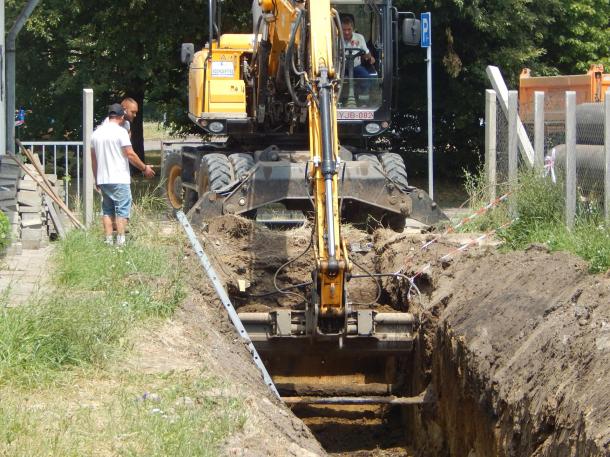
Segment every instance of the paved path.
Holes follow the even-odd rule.
[[[17,255],[10,255],[0,259],[0,303],[9,306],[16,306],[38,298],[46,291],[46,286],[48,282],[48,278],[50,256],[54,248],[53,244],[36,250],[23,250],[21,254]]]

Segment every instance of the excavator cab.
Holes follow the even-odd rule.
[[[390,1],[372,1],[336,0],[332,5],[338,12],[341,20],[346,62],[343,84],[337,106],[338,123],[340,127],[340,138],[345,142],[354,144],[361,143],[367,139],[383,134],[391,124],[391,115],[395,98],[393,93],[398,81],[397,55],[399,38],[398,27],[401,18]]]
[[[349,109],[354,110],[376,110],[380,108],[382,103],[383,76],[383,41],[380,34],[381,24],[381,15],[379,9],[363,3],[357,4],[345,4],[337,8],[341,22],[344,45],[345,63],[346,61],[342,92],[338,102],[338,107],[341,113]]]

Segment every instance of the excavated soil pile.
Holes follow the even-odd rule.
[[[421,329],[416,349],[407,370],[414,393],[432,384],[437,396],[437,403],[403,409],[404,446],[386,454],[348,449],[355,455],[402,455],[478,457],[491,456],[610,456],[610,276],[588,275],[585,264],[566,254],[551,254],[536,245],[525,252],[501,254],[491,245],[475,247],[441,262],[440,257],[454,250],[465,240],[462,235],[436,243],[423,252],[420,247],[431,235],[398,234],[382,229],[370,234],[348,227],[344,231],[352,259],[363,268],[355,267],[354,273],[399,271],[411,276],[418,273],[415,283],[420,294],[402,278],[384,278],[376,307],[411,311],[420,317]],[[302,306],[307,287],[289,289],[296,294],[267,294],[277,287],[283,288],[309,282],[313,265],[309,226],[286,231],[270,230],[238,217],[219,217],[201,231],[199,236],[239,310],[261,311],[280,306]],[[349,283],[349,299],[366,305],[379,295],[374,281],[366,278]],[[332,440],[324,444],[328,451],[339,453],[347,450]],[[201,294],[210,302],[214,294],[208,285],[200,285]],[[329,428],[315,435],[320,439],[334,432]],[[223,331],[232,332],[225,320]],[[293,261],[278,272],[278,268],[296,257]],[[371,442],[360,449],[371,449]]]
[[[543,247],[533,246],[525,252],[473,254],[455,260],[428,277],[431,293],[423,297],[421,307],[424,326],[416,360],[414,383],[424,386],[431,380],[439,397],[436,406],[411,413],[408,428],[423,455],[479,456],[610,456],[610,275],[589,275],[584,263],[565,253],[548,253]],[[409,251],[404,245],[394,244],[383,253],[383,265],[389,269],[400,264]]]

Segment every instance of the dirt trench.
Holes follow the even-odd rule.
[[[292,411],[305,423],[330,455],[383,456],[610,456],[610,276],[588,275],[585,264],[566,254],[552,254],[535,245],[525,252],[500,254],[494,246],[477,246],[440,263],[439,259],[465,241],[464,234],[441,240],[422,252],[421,247],[431,234],[398,234],[382,228],[371,234],[347,226],[344,231],[358,272],[403,272],[412,276],[428,264],[432,266],[415,281],[420,293],[398,278],[382,279],[379,300],[375,283],[368,278],[349,283],[350,300],[375,309],[410,311],[420,317],[420,329],[413,353],[398,364],[407,389],[401,393],[413,395],[432,385],[438,401],[418,407],[292,407]],[[285,231],[270,230],[238,217],[220,217],[209,224],[199,235],[239,310],[263,311],[278,307],[300,307],[307,287],[291,289],[297,294],[265,294],[274,290],[273,276],[284,263],[297,258],[275,276],[279,288],[309,282],[312,263],[309,226]],[[249,296],[238,290],[245,285]]]

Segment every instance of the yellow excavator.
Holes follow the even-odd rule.
[[[257,0],[253,4],[253,34],[221,33],[222,1],[208,0],[209,35],[207,44],[196,53],[192,43],[182,44],[182,60],[189,65],[189,118],[205,132],[204,142],[164,144],[162,167],[169,201],[176,208],[184,208],[193,224],[226,214],[256,217],[257,212],[268,206],[281,204],[287,211],[303,211],[313,215],[315,264],[312,268],[312,292],[305,309],[279,309],[266,313],[239,313],[258,351],[267,361],[270,372],[281,384],[282,372],[309,376],[324,364],[353,375],[354,365],[345,363],[346,354],[359,354],[358,369],[381,363],[381,372],[388,372],[385,359],[377,356],[410,351],[415,334],[416,318],[408,312],[379,312],[371,308],[353,310],[346,292],[346,283],[354,275],[341,227],[343,220],[362,222],[369,216],[397,230],[404,228],[406,217],[431,225],[445,218],[441,211],[425,192],[408,185],[405,163],[397,153],[371,150],[369,142],[389,129],[398,74],[397,61],[399,35],[406,44],[419,43],[419,24],[411,13],[399,13],[390,0]],[[298,361],[285,362],[298,353]]]

